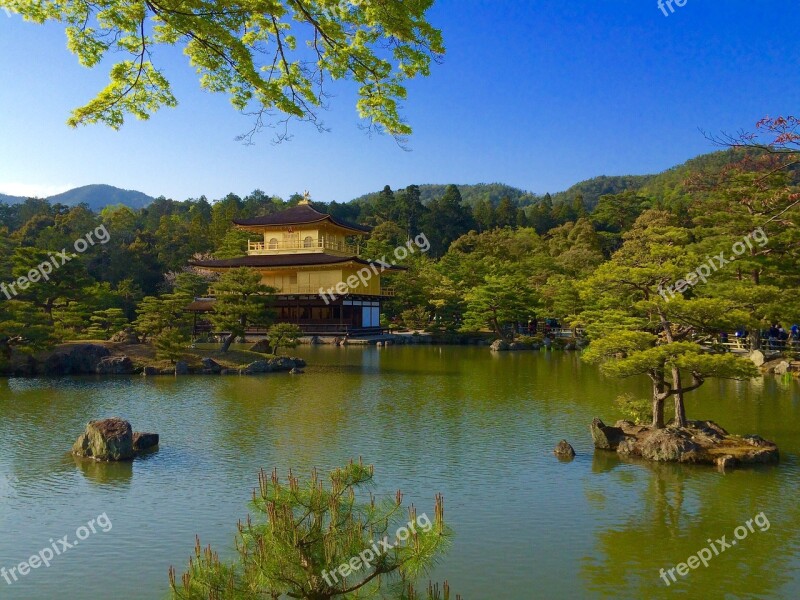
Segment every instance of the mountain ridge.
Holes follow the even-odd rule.
[[[753,149],[745,150],[728,149],[702,154],[655,174],[635,175],[601,175],[578,182],[565,190],[549,194],[554,203],[570,203],[578,196],[582,197],[584,206],[591,211],[603,195],[630,191],[659,195],[684,195],[683,178],[693,169],[719,169],[742,158],[744,154],[753,153]],[[104,184],[93,184],[72,189],[43,199],[53,204],[60,203],[69,206],[85,203],[94,211],[99,211],[107,206],[121,204],[137,210],[145,208],[156,199],[136,190],[127,190]],[[456,184],[462,196],[464,204],[473,207],[477,202],[486,199],[496,206],[502,197],[508,197],[514,205],[522,208],[542,202],[548,194],[540,194],[502,183]],[[419,184],[420,196],[425,205],[434,198],[443,195],[447,184]],[[336,204],[361,206],[373,203],[381,192],[376,191]],[[0,194],[0,203],[17,204],[24,202],[28,198]]]
[[[128,190],[105,184],[91,184],[71,189],[62,193],[42,198],[51,204],[59,203],[68,206],[75,206],[82,203],[86,204],[94,211],[99,211],[107,206],[121,204],[136,210],[146,208],[155,198],[136,190]],[[28,198],[23,196],[14,196],[0,193],[0,202],[8,205],[24,203]]]

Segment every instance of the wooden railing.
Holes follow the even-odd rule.
[[[278,294],[287,295],[287,294],[308,295],[320,295],[321,291],[327,293],[329,288],[317,286],[318,287],[308,286],[290,285],[279,289]],[[392,297],[396,296],[396,289],[393,287],[382,287],[379,295],[387,297]],[[206,297],[213,298],[218,295],[217,291],[211,286],[207,291]],[[355,290],[356,293],[364,295],[376,295],[360,290]]]
[[[309,241],[300,240],[294,241],[257,242],[248,242],[248,254],[252,255],[256,255],[276,253],[283,250],[312,250],[319,249],[330,250],[352,254],[358,256],[360,255],[360,247],[356,245],[321,239],[314,239]]]

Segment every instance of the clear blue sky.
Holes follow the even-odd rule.
[[[267,131],[250,148],[233,141],[250,123],[232,109],[225,97],[202,92],[184,57],[173,50],[156,53],[156,62],[163,65],[181,104],[177,109],[163,110],[147,123],[131,119],[119,133],[98,125],[73,130],[64,125],[71,108],[81,105],[106,83],[107,72],[82,68],[66,49],[64,33],[57,25],[37,26],[0,14],[0,192],[45,194],[91,183],[105,183],[181,200],[203,194],[215,199],[229,192],[245,195],[256,188],[285,197],[308,188],[316,201],[346,200],[389,184],[503,182],[536,192],[559,191],[581,180],[603,174],[637,174],[657,172],[715,148],[698,132],[749,128],[764,115],[796,113],[800,107],[800,45],[795,40],[800,7],[795,0],[689,1],[666,18],[654,0],[459,0],[438,0],[429,18],[444,31],[448,52],[444,64],[435,66],[431,77],[411,83],[404,114],[415,129],[410,152],[401,151],[390,137],[368,137],[359,129],[352,87],[341,87],[324,119],[332,132],[320,134],[306,124],[293,124],[294,141],[274,146]]]

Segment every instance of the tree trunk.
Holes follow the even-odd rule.
[[[675,419],[675,425],[678,427],[686,427],[686,422],[685,407],[684,403],[681,376],[679,368],[673,365],[672,370],[674,397]]]
[[[659,390],[654,386],[652,409],[653,414],[652,427],[657,429],[661,429],[665,427],[664,420],[664,401]]]
[[[507,336],[503,332],[496,317],[491,317],[490,321],[495,332],[499,339],[507,341]]]
[[[757,327],[755,330],[750,332],[749,336],[750,346],[750,351],[760,350],[761,344],[760,330]]]
[[[661,429],[665,427],[664,418],[664,406],[665,400],[669,395],[669,389],[666,384],[663,371],[657,369],[653,369],[647,372],[652,384],[652,428]]]
[[[236,336],[236,332],[232,332],[229,336],[227,336],[222,345],[221,352],[225,353],[228,352],[230,347],[235,340]]]

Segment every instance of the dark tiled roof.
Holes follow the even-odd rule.
[[[237,225],[246,226],[285,226],[306,224],[329,220],[336,225],[348,229],[360,232],[367,233],[371,231],[371,228],[339,220],[327,214],[319,212],[309,205],[299,205],[274,214],[250,219],[232,221]]]
[[[321,253],[310,253],[308,254],[264,255],[255,255],[245,256],[228,259],[193,261],[188,264],[199,267],[220,268],[253,267],[280,267],[330,265],[352,262],[363,265],[371,266],[373,263],[379,272],[382,268],[381,264],[372,262],[353,256],[338,256]],[[405,267],[394,266],[383,269],[387,271],[407,270]]]

